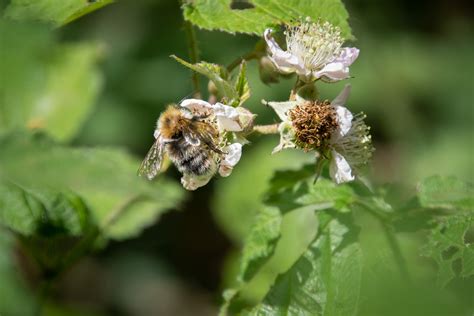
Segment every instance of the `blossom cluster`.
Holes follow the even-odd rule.
[[[363,166],[370,160],[373,150],[369,128],[364,121],[365,117],[364,113],[354,114],[347,109],[347,102],[351,88],[348,83],[337,97],[330,101],[318,98],[316,86],[316,82],[333,83],[350,78],[349,68],[359,55],[359,50],[354,47],[343,47],[343,40],[339,28],[327,22],[306,20],[296,25],[286,27],[284,33],[286,41],[286,50],[276,41],[274,29],[266,29],[263,35],[267,48],[267,56],[261,56],[261,67],[272,69],[267,73],[295,74],[298,78],[288,100],[281,102],[263,102],[274,110],[280,119],[276,133],[280,133],[280,143],[274,148],[273,153],[290,148],[295,148],[314,153],[319,162],[329,161],[329,173],[334,182],[338,184],[354,180],[360,173]],[[229,176],[241,157],[243,145],[247,143],[246,136],[253,132],[262,130],[253,125],[254,115],[248,110],[240,106],[235,107],[218,102],[214,104],[198,99],[187,99],[178,104],[190,127],[175,127],[182,140],[172,139],[162,146],[163,150],[169,148],[168,153],[171,159],[183,174],[182,183],[187,190],[194,190],[208,183],[214,175]],[[159,123],[154,135],[158,143],[162,127]],[[278,80],[269,76],[266,82],[274,82]]]

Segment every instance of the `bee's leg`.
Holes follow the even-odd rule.
[[[193,120],[199,120],[197,121],[201,120],[206,119],[212,114],[209,113],[205,113],[207,114],[195,115],[193,116]]]
[[[175,142],[179,139],[169,138],[163,138],[162,141],[164,144]]]

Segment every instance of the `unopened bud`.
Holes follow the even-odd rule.
[[[216,86],[212,80],[209,80],[208,85],[208,90],[210,95],[212,95],[217,96],[218,94],[218,90]]]
[[[280,74],[279,73],[276,67],[270,59],[269,57],[265,56],[259,59],[259,71],[260,79],[261,79],[263,83],[268,84],[273,83],[277,83],[279,82],[278,78]]]
[[[237,107],[236,109],[239,113],[239,119],[240,127],[241,125],[243,133],[253,130],[254,120],[256,116],[256,115],[251,112],[247,109],[242,107]]]

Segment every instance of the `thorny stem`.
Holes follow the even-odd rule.
[[[197,40],[196,33],[194,28],[190,22],[185,20],[184,23],[184,29],[186,34],[188,49],[188,53],[190,58],[190,62],[194,64],[199,62],[199,52]],[[194,93],[194,98],[201,98],[200,85],[199,74],[192,70],[192,81]],[[180,1],[184,6],[184,0]]]
[[[251,133],[257,133],[266,135],[269,134],[277,134],[279,133],[278,128],[279,124],[277,123],[273,124],[267,125],[255,125],[252,130]]]
[[[364,207],[367,211],[379,221],[383,227],[384,232],[397,264],[401,275],[404,277],[407,282],[411,282],[411,277],[407,265],[405,258],[403,256],[400,245],[397,239],[392,227],[388,222],[388,217],[377,211],[373,209],[371,205],[362,200],[358,200],[359,204]]]
[[[251,52],[249,52],[237,58],[233,61],[226,67],[228,72],[230,72],[240,65],[244,60],[247,61],[258,58],[258,56],[257,52],[253,51]]]

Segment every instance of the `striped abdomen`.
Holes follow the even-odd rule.
[[[194,146],[182,139],[178,140],[178,141],[167,144],[168,153],[171,159],[181,173],[187,173],[200,176],[214,171],[215,165],[212,152],[203,146]]]

